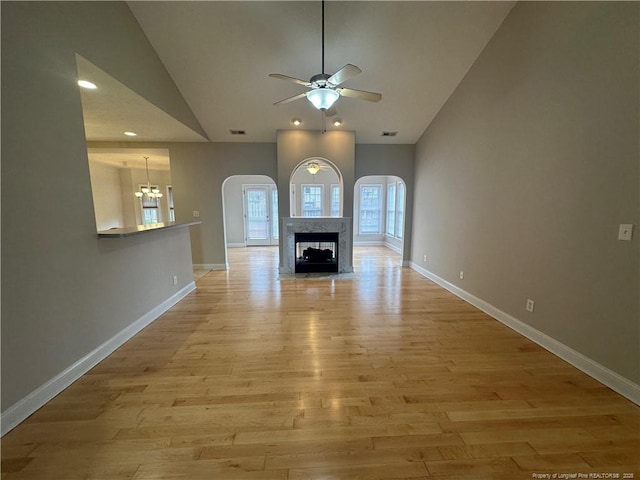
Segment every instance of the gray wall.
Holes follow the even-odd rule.
[[[404,237],[400,245],[395,244],[402,249],[404,264],[409,262],[411,249],[414,202],[414,167],[416,151],[414,145],[402,145],[356,144],[355,178],[360,179],[366,176],[395,176],[403,180],[406,186],[405,219]]]
[[[639,236],[636,230],[632,242],[617,241],[618,223],[639,223],[639,70],[638,3],[580,2],[519,2],[417,145],[412,252],[412,261],[638,384],[640,380],[639,333]],[[535,300],[535,314],[524,311],[527,297]]]
[[[101,345],[192,281],[188,230],[160,232],[122,240],[97,240],[80,95],[76,81],[76,51],[170,113],[197,128],[199,127],[124,2],[2,2],[2,346],[2,407],[3,411]],[[172,275],[178,275],[178,286],[172,284]],[[38,195],[24,194],[31,190],[42,192]]]
[[[199,210],[202,224],[191,229],[193,263],[198,264],[222,266],[226,265],[226,250],[225,246],[222,195],[222,187],[225,180],[233,175],[266,175],[275,181],[276,173],[276,145],[260,143],[229,143],[199,144],[177,143],[163,145],[169,148],[171,163],[171,169],[174,192],[176,217],[177,222],[191,220],[193,210]]]

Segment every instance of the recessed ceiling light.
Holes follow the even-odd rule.
[[[296,118],[295,117],[292,121],[292,123],[294,126],[298,126],[302,124],[302,121],[300,119]]]
[[[87,89],[97,89],[97,87],[94,83],[84,80],[80,80],[76,83],[81,87]]]
[[[340,119],[334,119],[332,122],[333,125],[337,127],[341,126],[342,124],[342,120]]]
[[[125,130],[124,135],[131,137],[133,137],[137,136],[137,133],[130,131],[126,131]]]

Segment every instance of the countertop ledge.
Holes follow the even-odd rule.
[[[201,221],[193,221],[191,222],[177,222],[159,223],[120,228],[115,228],[107,230],[97,231],[98,238],[123,238],[156,231],[173,229],[187,227],[201,224]]]

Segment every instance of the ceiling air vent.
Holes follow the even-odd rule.
[[[387,137],[394,137],[396,136],[398,132],[396,131],[383,131],[382,134],[382,136]]]
[[[229,130],[232,135],[246,135],[246,131],[244,130]]]

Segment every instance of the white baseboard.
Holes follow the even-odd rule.
[[[392,244],[388,242],[384,242],[383,245],[393,251],[399,254],[403,253],[402,252],[402,248],[399,246]]]
[[[193,269],[206,270],[227,270],[228,268],[228,264],[193,264]]]
[[[246,244],[244,243],[228,243],[226,244],[227,248],[242,248],[246,247]]]
[[[383,246],[388,248],[397,253],[402,253],[402,248],[396,245],[394,245],[386,241],[381,239],[382,240],[362,241],[354,241],[353,245],[361,247],[364,246]]]
[[[370,241],[354,241],[353,244],[355,246],[383,246],[386,244],[381,240],[372,240]]]
[[[408,262],[411,268],[489,315],[577,368],[638,405],[640,405],[640,386],[593,360],[544,333],[493,306],[487,302],[471,294],[413,262]]]
[[[61,392],[144,328],[191,292],[196,288],[195,282],[191,282],[183,288],[125,328],[101,345],[56,376],[48,381],[8,408],[0,415],[0,435],[3,436]]]

